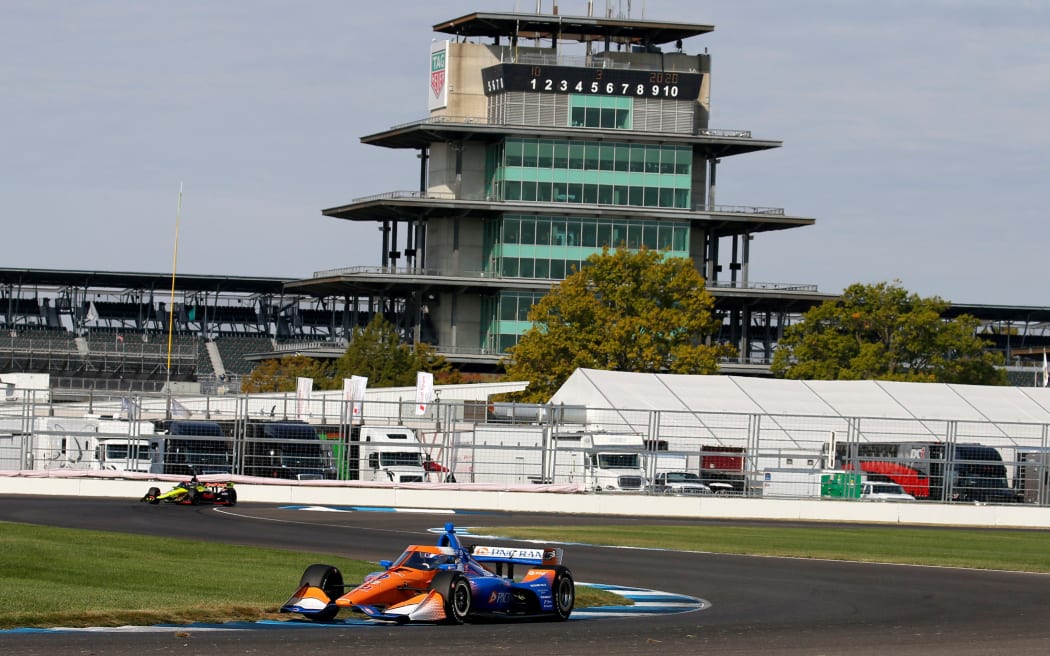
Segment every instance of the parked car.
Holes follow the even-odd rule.
[[[914,501],[915,497],[905,491],[901,485],[893,482],[875,481],[867,481],[862,484],[862,489],[860,498],[863,500],[884,501]]]
[[[679,472],[664,472],[657,474],[651,487],[652,491],[656,494],[675,495],[703,495],[712,494],[712,490],[702,482],[697,474],[690,472]]]

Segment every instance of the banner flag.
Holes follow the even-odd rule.
[[[313,379],[306,377],[298,377],[296,390],[297,408],[297,419],[304,420],[309,416],[309,410],[308,403],[312,395],[313,383]]]
[[[425,372],[417,372],[416,397],[416,402],[415,415],[421,415],[425,414],[429,403],[434,400],[434,387],[433,374]]]
[[[126,413],[127,421],[135,421],[139,417],[141,408],[137,402],[129,397],[124,396],[121,400],[121,412]]]
[[[356,376],[352,376],[348,379],[344,379],[344,401],[349,403],[351,408],[349,416],[354,419],[362,417],[363,409],[363,402],[365,398],[365,393],[367,385],[367,377]]]

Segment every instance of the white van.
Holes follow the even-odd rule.
[[[866,481],[862,485],[860,500],[885,501],[914,501],[915,497],[905,491],[901,485],[892,482],[872,481]]]

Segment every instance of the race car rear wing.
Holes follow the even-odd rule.
[[[536,566],[553,566],[562,564],[563,550],[559,548],[546,547],[536,548],[528,548],[474,545],[470,554],[477,561],[483,563],[500,563]]]
[[[528,548],[474,545],[465,547],[461,544],[453,523],[446,523],[438,542],[438,547],[446,547],[467,551],[478,563],[492,563],[513,565],[518,564],[532,566],[556,566],[561,564],[563,555],[563,549],[550,547]]]

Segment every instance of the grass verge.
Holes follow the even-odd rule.
[[[321,562],[340,567],[347,582],[357,581],[378,568],[375,564],[328,555],[216,544],[181,539],[161,538],[0,522],[0,629],[27,627],[68,627],[170,624],[292,618],[277,611],[295,588],[307,565]],[[577,591],[577,607],[624,604],[623,598],[581,585]]]
[[[1050,572],[1050,551],[1046,547],[1049,535],[1043,531],[939,529],[900,527],[837,527],[815,528],[697,526],[583,526],[503,527],[472,527],[472,531],[514,538],[692,551],[814,558],[1037,572]]]

